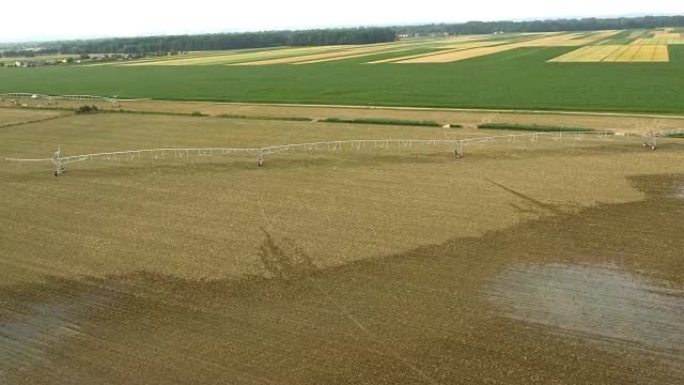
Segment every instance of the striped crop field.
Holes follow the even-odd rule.
[[[575,47],[580,46],[604,39],[611,36],[617,32],[613,31],[604,31],[606,32],[586,33],[563,33],[541,34],[535,36],[530,39],[519,41],[500,41],[495,44],[472,46],[467,46],[448,51],[433,53],[435,54],[408,58],[394,62],[399,63],[442,63],[459,61],[486,56],[515,49],[529,47]]]
[[[587,46],[550,60],[550,62],[669,62],[669,53],[667,45],[599,45],[597,46]]]
[[[684,76],[684,45],[679,44],[682,31],[675,29],[640,29],[636,30],[578,31],[542,33],[523,33],[402,38],[388,43],[361,45],[336,45],[317,47],[278,47],[225,51],[207,51],[89,65],[53,66],[30,68],[0,68],[0,93],[31,93],[51,95],[89,95],[116,96],[121,99],[146,99],[227,102],[465,108],[684,113]]]
[[[636,40],[631,44],[642,45],[677,45],[684,44],[684,34],[671,29],[665,29],[652,32],[652,36],[641,38]]]

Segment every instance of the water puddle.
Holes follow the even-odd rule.
[[[26,368],[36,361],[44,360],[47,352],[52,347],[68,338],[79,335],[81,328],[79,321],[83,314],[94,307],[103,306],[108,300],[100,296],[92,296],[84,293],[70,298],[50,299],[11,311],[4,309],[6,313],[0,318],[0,373],[6,370]]]
[[[532,264],[517,264],[500,275],[485,291],[493,304],[510,318],[555,328],[562,332],[608,340],[636,343],[644,347],[669,350],[684,354],[684,291],[670,289],[645,279],[618,270],[610,266],[555,264],[540,265]]]

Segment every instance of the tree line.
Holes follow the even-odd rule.
[[[457,35],[507,33],[613,30],[636,29],[648,29],[666,27],[684,27],[684,16],[646,16],[627,18],[596,18],[523,21],[470,22],[464,23],[385,27],[326,29],[291,31],[275,31],[189,35],[160,36],[64,41],[8,46],[0,47],[0,56],[9,57],[31,57],[40,54],[115,54],[144,55],[193,51],[262,48],[285,46],[307,46],[369,44],[395,41],[400,36]]]
[[[111,53],[134,54],[146,54],[164,52],[175,52],[261,48],[286,46],[356,45],[389,42],[396,40],[396,32],[390,28],[346,28],[342,29],[329,29],[290,31],[270,31],[258,32],[163,36],[119,38],[41,43],[39,52],[33,49],[8,49],[3,52],[3,56],[33,56],[37,54],[92,54]]]
[[[628,29],[649,29],[667,27],[684,27],[684,16],[643,16],[645,17],[617,18],[596,18],[520,21],[471,22],[452,24],[435,24],[412,26],[398,26],[393,29],[400,35],[416,35],[423,36],[431,34],[466,35],[471,34],[489,34],[501,32],[510,33],[552,32],[569,31],[623,30]]]

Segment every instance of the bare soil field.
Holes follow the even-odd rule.
[[[230,103],[159,101],[151,100],[121,100],[116,103],[95,103],[99,108],[106,110],[169,114],[188,114],[197,113],[211,117],[231,117],[257,120],[262,119],[300,119],[323,120],[329,118],[357,119],[362,118],[389,119],[420,121],[434,121],[443,125],[461,125],[475,129],[479,124],[494,123],[531,124],[575,128],[589,128],[639,134],[652,130],[679,129],[684,127],[684,116],[675,115],[568,112],[473,110],[390,107],[328,106]],[[52,116],[76,109],[83,103],[63,101],[50,105],[43,101],[28,101],[24,102],[31,108],[23,109],[4,109],[8,120],[12,113],[21,116]],[[12,104],[6,100],[4,105],[0,101],[0,107],[8,107]],[[67,111],[50,110],[45,108],[59,108]]]
[[[49,119],[61,116],[64,112],[58,111],[29,109],[9,108],[0,108],[0,127],[12,125]]]
[[[657,152],[643,149],[637,139],[624,137],[529,141],[469,146],[463,159],[454,159],[451,148],[420,147],[289,153],[269,156],[264,167],[256,167],[255,159],[240,157],[83,162],[71,165],[65,177],[53,178],[49,164],[20,164],[0,161],[0,378],[2,384],[226,384],[278,383],[283,384],[528,384],[532,383],[677,384],[684,381],[684,244],[680,236],[684,185],[681,165],[684,143],[679,139],[663,139]],[[505,134],[470,128],[402,127],[116,113],[71,116],[0,129],[0,156],[48,156],[59,145],[65,154],[169,146],[248,146],[357,138],[460,138]],[[576,119],[574,127],[626,119],[622,124],[669,124],[678,120],[540,114],[478,115],[474,113],[396,110],[399,117],[446,114],[490,120],[504,117]],[[331,108],[187,104],[184,108],[251,112],[262,115],[355,111]],[[147,108],[180,108],[181,104],[147,102]],[[372,114],[389,112],[367,109],[356,112]]]
[[[159,112],[176,112],[191,113],[195,111],[212,116],[234,116],[288,118],[307,118],[321,120],[332,117],[345,118],[387,118],[419,121],[430,120],[443,124],[458,124],[473,128],[480,124],[489,123],[504,123],[533,124],[566,127],[583,127],[604,130],[615,130],[634,133],[641,133],[651,130],[676,129],[684,127],[684,117],[673,115],[658,115],[583,113],[505,111],[433,109],[419,108],[351,107],[245,104],[190,102],[141,101],[128,102],[122,101],[118,107],[125,110]]]

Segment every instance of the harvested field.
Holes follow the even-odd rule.
[[[544,34],[536,38],[520,42],[490,46],[484,46],[473,48],[446,52],[412,58],[406,60],[394,61],[397,63],[443,63],[460,61],[499,53],[525,47],[544,47],[567,46],[579,46],[603,39],[612,35],[615,31],[594,33],[589,35],[577,33]]]
[[[444,63],[460,61],[494,54],[511,50],[519,47],[512,44],[507,45],[501,45],[489,47],[484,47],[468,49],[457,49],[453,51],[449,51],[444,53],[438,53],[431,55],[404,60],[394,62],[396,63],[404,64],[411,63]]]
[[[395,44],[384,44],[368,46],[355,46],[349,47],[336,51],[317,54],[307,54],[299,56],[295,56],[265,60],[253,61],[239,63],[239,65],[253,66],[277,64],[306,64],[329,61],[339,60],[385,52],[390,52],[398,49],[407,48],[407,44]]]
[[[646,33],[646,31],[640,30],[635,31],[631,30],[624,30],[626,31],[621,31],[601,41],[597,41],[591,44],[594,45],[626,45],[630,44],[639,38],[643,37]]]
[[[484,47],[507,44],[512,41],[506,40],[493,40],[491,41],[464,42],[457,44],[451,44],[440,46],[440,48],[449,49],[447,50],[454,49],[468,49]]]
[[[6,102],[0,100],[0,127],[2,127],[30,122],[45,120],[61,116],[62,112],[58,111],[25,109],[13,108],[1,108]]]
[[[319,58],[311,58],[301,61],[293,62],[293,64],[301,65],[302,64],[311,64],[335,61],[352,59],[366,57],[378,54],[399,54],[412,48],[393,48],[391,49],[380,49],[371,51],[357,52],[350,52],[345,54],[321,55],[313,55]]]
[[[613,62],[665,62],[669,61],[668,47],[664,45],[641,45],[639,46],[629,46],[629,48],[625,50],[618,56],[610,58]]]
[[[684,362],[680,339],[684,332],[684,268],[680,233],[682,210],[681,139],[663,139],[659,151],[645,151],[635,139],[619,138],[489,144],[469,148],[464,159],[455,160],[448,149],[385,149],[273,155],[262,169],[255,166],[255,159],[223,158],[112,161],[74,164],[63,178],[53,178],[43,164],[0,164],[0,383],[9,385],[72,384],[321,384],[347,383],[436,384],[529,384],[532,377],[542,383],[675,384],[684,381]],[[65,153],[181,145],[254,145],[360,137],[454,138],[484,135],[482,130],[232,120],[132,114],[103,114],[75,116],[0,130],[0,155],[42,156],[61,144]]]
[[[550,60],[550,62],[669,62],[669,54],[668,47],[664,45],[599,45],[597,46],[587,46]]]
[[[445,50],[441,49],[430,50],[426,52],[420,52],[420,53],[403,56],[393,56],[389,58],[385,58],[380,60],[376,60],[368,62],[368,64],[378,64],[396,62],[400,62],[408,60],[431,56],[439,54],[440,55],[445,55],[462,50],[464,48],[454,48],[450,49]]]
[[[629,48],[626,46],[601,45],[597,46],[589,46],[583,47],[561,56],[550,60],[550,62],[600,62],[617,52],[621,53]]]
[[[325,52],[335,52],[347,49],[349,47],[337,46],[327,46],[323,47],[314,47],[292,48],[265,50],[267,51],[239,53],[241,52],[224,52],[216,55],[187,58],[187,59],[180,58],[164,61],[156,61],[135,63],[129,64],[134,66],[161,65],[161,66],[172,65],[182,66],[191,65],[210,65],[233,64],[252,61],[269,60],[282,59],[292,57],[298,57],[302,55],[315,54]]]
[[[507,41],[484,41],[480,42],[474,42],[457,44],[455,45],[441,46],[439,51],[404,56],[394,57],[386,59],[371,61],[367,64],[376,64],[394,62],[407,62],[414,59],[438,57],[447,57],[456,52],[477,48],[481,48],[493,46],[498,46],[507,43]]]
[[[632,46],[624,45],[619,46],[609,46],[614,50],[607,55],[599,60],[600,61],[612,62],[617,61],[622,58],[625,59],[631,59],[633,56],[633,50]],[[626,60],[629,61],[631,60]]]
[[[196,102],[183,102],[140,100],[136,101],[121,101],[115,105],[103,105],[99,108],[129,111],[146,114],[182,114],[189,115],[197,111],[203,115],[217,117],[228,116],[250,118],[258,120],[290,120],[294,119],[319,121],[335,117],[345,119],[393,119],[415,121],[435,121],[441,125],[452,124],[459,124],[471,127],[489,123],[538,124],[550,126],[585,127],[600,130],[617,130],[621,132],[642,133],[651,130],[675,129],[684,127],[684,117],[673,115],[641,115],[565,112],[541,112],[469,110],[460,110],[398,107],[394,108],[377,107],[373,108],[342,106],[271,105],[259,104]],[[62,102],[58,106],[62,108],[77,109],[81,104]],[[29,110],[18,110],[23,113]],[[52,114],[54,111],[44,111]]]
[[[160,62],[170,63],[179,60],[199,59],[203,58],[220,57],[224,57],[228,55],[253,53],[274,50],[284,49],[284,47],[276,47],[274,48],[248,49],[242,50],[235,50],[215,51],[211,50],[205,51],[195,51],[177,55],[157,57],[148,57],[139,59],[108,62],[87,64],[85,66],[91,67],[112,66],[126,66],[150,64]]]
[[[534,39],[524,42],[519,43],[521,47],[545,47],[568,46],[581,46],[590,44],[610,37],[616,34],[618,31],[601,31],[603,32],[598,32],[587,35],[579,33],[565,33],[553,34],[536,39]]]
[[[684,38],[681,33],[675,32],[671,30],[658,30],[654,32],[652,37],[646,37],[635,40],[632,44],[637,45],[675,45],[684,44]]]
[[[369,56],[365,56],[363,61],[362,60],[357,63],[370,64],[377,64],[393,62],[393,61],[419,57],[440,52],[445,52],[442,48],[428,46],[424,47],[412,47],[408,49],[397,50],[387,53]]]

